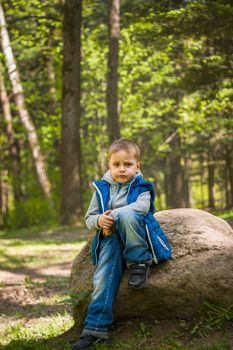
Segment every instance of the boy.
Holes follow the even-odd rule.
[[[109,169],[104,175],[101,181],[97,181],[93,184],[96,190],[93,196],[85,218],[87,227],[91,230],[96,229],[97,233],[92,244],[92,253],[93,263],[97,265],[93,278],[93,289],[92,298],[89,304],[83,332],[79,340],[74,346],[73,350],[84,349],[89,349],[97,343],[104,342],[108,339],[108,328],[113,322],[112,308],[125,266],[130,269],[128,283],[130,288],[138,289],[145,287],[150,265],[159,261],[169,259],[171,255],[171,249],[167,239],[153,215],[154,209],[154,192],[152,184],[144,180],[140,171],[140,149],[133,141],[126,139],[118,139],[110,146],[108,154],[108,165]]]

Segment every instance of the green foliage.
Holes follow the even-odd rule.
[[[156,206],[158,210],[170,207],[169,200],[172,190],[167,187],[166,180],[169,184],[174,176],[170,158],[175,155],[180,157],[182,169],[189,182],[191,202],[192,207],[208,207],[208,175],[209,155],[213,158],[215,169],[215,183],[216,207],[222,208],[226,207],[226,156],[227,152],[232,153],[232,101],[233,97],[232,80],[232,47],[233,29],[232,25],[233,7],[229,0],[214,1],[209,0],[181,1],[133,1],[123,0],[121,4],[121,34],[119,50],[119,106],[121,130],[122,136],[132,138],[137,141],[142,151],[142,169],[144,176],[156,183],[157,193]],[[12,227],[21,227],[58,220],[60,208],[60,184],[61,180],[60,157],[61,151],[62,53],[63,49],[62,30],[63,6],[61,0],[41,1],[12,0],[3,3],[11,41],[22,81],[28,109],[36,127],[50,179],[53,185],[54,209],[50,208],[39,193],[38,187],[24,130],[19,121],[16,108],[11,97],[11,106],[16,139],[19,143],[20,167],[19,179],[22,195],[21,200],[15,200],[13,195],[12,162],[7,137],[2,134],[0,138],[1,155],[0,168],[8,171],[9,199],[8,211],[4,215],[4,225]],[[106,154],[108,143],[106,120],[106,101],[108,36],[107,3],[83,0],[82,37],[82,87],[81,104],[82,108],[81,129],[82,161],[83,207],[87,208],[91,195],[90,182],[101,177],[107,167]],[[172,141],[175,134],[180,140],[179,146],[175,147]],[[12,89],[8,80],[5,81],[10,98]],[[6,127],[1,117],[0,126],[4,131]]]
[[[7,220],[7,224],[8,228],[12,228],[17,227],[17,228],[28,227],[41,224],[47,222],[47,225],[58,221],[57,213],[55,211],[51,206],[49,202],[43,197],[34,198],[29,198],[23,202],[17,203],[14,209],[10,213]]]
[[[228,210],[226,211],[213,211],[212,214],[220,217],[226,220],[228,220],[233,219],[233,212],[232,210]]]

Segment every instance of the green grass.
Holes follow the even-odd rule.
[[[46,225],[41,224],[41,225],[32,226],[25,228],[18,229],[0,230],[0,238],[9,239],[17,239],[21,240],[22,239],[29,240],[33,239],[37,240],[37,239],[41,240],[45,239],[45,242],[55,235],[59,242],[59,235],[63,243],[66,241],[66,234],[68,233],[72,235],[69,238],[69,242],[71,241],[71,237],[73,237],[73,240],[77,240],[81,237],[83,237],[83,234],[88,232],[86,228],[82,225],[73,227],[63,226],[58,226],[54,224]]]
[[[12,326],[9,326],[5,331],[4,339],[3,343],[4,349],[14,350],[29,349],[55,349],[55,345],[59,349],[70,349],[70,345],[67,339],[63,341],[60,345],[58,340],[54,345],[47,343],[46,345],[46,340],[56,337],[63,333],[69,329],[73,326],[73,321],[71,316],[66,314],[54,314],[56,315],[51,315],[49,319],[45,319],[41,318],[25,328],[24,322],[19,322]]]

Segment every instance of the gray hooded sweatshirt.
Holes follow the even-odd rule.
[[[104,174],[102,180],[107,181],[110,185],[110,196],[109,207],[112,211],[109,215],[116,221],[120,213],[126,209],[131,209],[138,213],[145,216],[148,212],[150,207],[150,200],[151,196],[149,191],[143,193],[139,195],[136,201],[130,204],[127,203],[127,197],[128,189],[131,183],[135,177],[142,175],[142,174],[139,170],[134,177],[129,183],[123,184],[114,181],[109,170]],[[93,196],[86,214],[85,219],[85,223],[89,230],[98,229],[98,218],[101,216],[96,195],[96,191]]]

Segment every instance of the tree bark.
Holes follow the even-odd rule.
[[[46,197],[50,199],[51,197],[51,185],[46,172],[44,162],[35,128],[25,104],[25,102],[22,85],[20,80],[19,73],[16,66],[15,60],[11,46],[6,24],[4,13],[1,3],[0,4],[0,16],[1,38],[2,49],[5,56],[9,77],[11,81],[15,100],[20,117],[21,120],[26,130],[30,148],[31,150],[35,168],[39,183]]]
[[[167,156],[164,166],[164,184],[165,200],[165,204],[167,209],[172,207],[171,202],[171,189],[170,172],[170,160]]]
[[[120,26],[120,0],[109,0],[109,44],[108,65],[107,88],[107,122],[110,144],[116,139],[120,138],[120,130],[118,110],[118,56],[119,48]]]
[[[226,187],[225,191],[226,195],[226,208],[230,208],[233,207],[233,171],[232,152],[232,143],[229,144],[231,145],[227,145],[225,156],[226,177],[226,182],[225,180]]]
[[[3,169],[4,170],[0,169],[0,194],[1,196],[0,201],[0,205],[1,213],[0,215],[1,225],[4,226],[4,220],[7,215],[8,211],[8,201],[9,193],[8,180],[7,182],[8,176],[8,171]]]
[[[166,204],[166,208],[171,208],[170,197],[171,199],[169,188],[169,175],[167,174],[167,170],[164,174],[164,188],[165,194]]]
[[[208,155],[208,205],[210,209],[214,209],[215,208],[215,204],[214,187],[214,178],[215,172],[214,161],[211,152],[209,152]]]
[[[178,136],[177,136],[172,140],[171,145],[171,149],[172,149],[170,157],[170,173],[171,191],[171,195],[170,202],[172,207],[175,208],[181,208],[186,206],[185,200],[184,183],[184,176],[182,167],[181,162],[181,158],[179,150],[180,148],[180,140]]]
[[[54,55],[52,50],[53,48],[53,29],[51,28],[50,36],[47,38],[45,55],[45,59],[47,67],[48,86],[50,99],[49,102],[49,112],[50,114],[54,114],[57,106],[57,102],[56,81],[56,77],[54,67]],[[46,0],[41,0],[44,10],[44,14],[46,18],[47,19],[50,15],[47,2]]]
[[[3,219],[3,208],[2,193],[2,185],[1,172],[1,168],[0,170],[0,227],[3,227],[4,222]]]
[[[82,0],[66,0],[64,7],[64,27],[63,31],[64,41],[63,83],[63,102],[62,125],[62,178],[61,201],[61,218],[62,224],[72,224],[76,223],[80,220],[82,213],[81,177],[81,154],[80,131],[80,118],[81,110],[80,106],[81,86],[81,76],[80,72],[81,68],[81,24]]]
[[[20,183],[20,169],[19,146],[14,133],[12,117],[10,108],[10,104],[9,100],[2,75],[0,71],[0,97],[2,105],[3,112],[3,116],[5,120],[6,124],[6,131],[9,142],[12,161],[12,167],[13,185],[13,189],[15,202],[17,202],[21,201],[22,197],[22,193]]]
[[[189,166],[189,162],[190,163],[186,156],[182,159],[184,159],[184,167],[183,171],[184,177],[183,175],[184,187],[185,206],[188,208],[190,208],[191,207],[190,192],[191,185],[189,179],[189,168],[190,170],[191,166]]]

